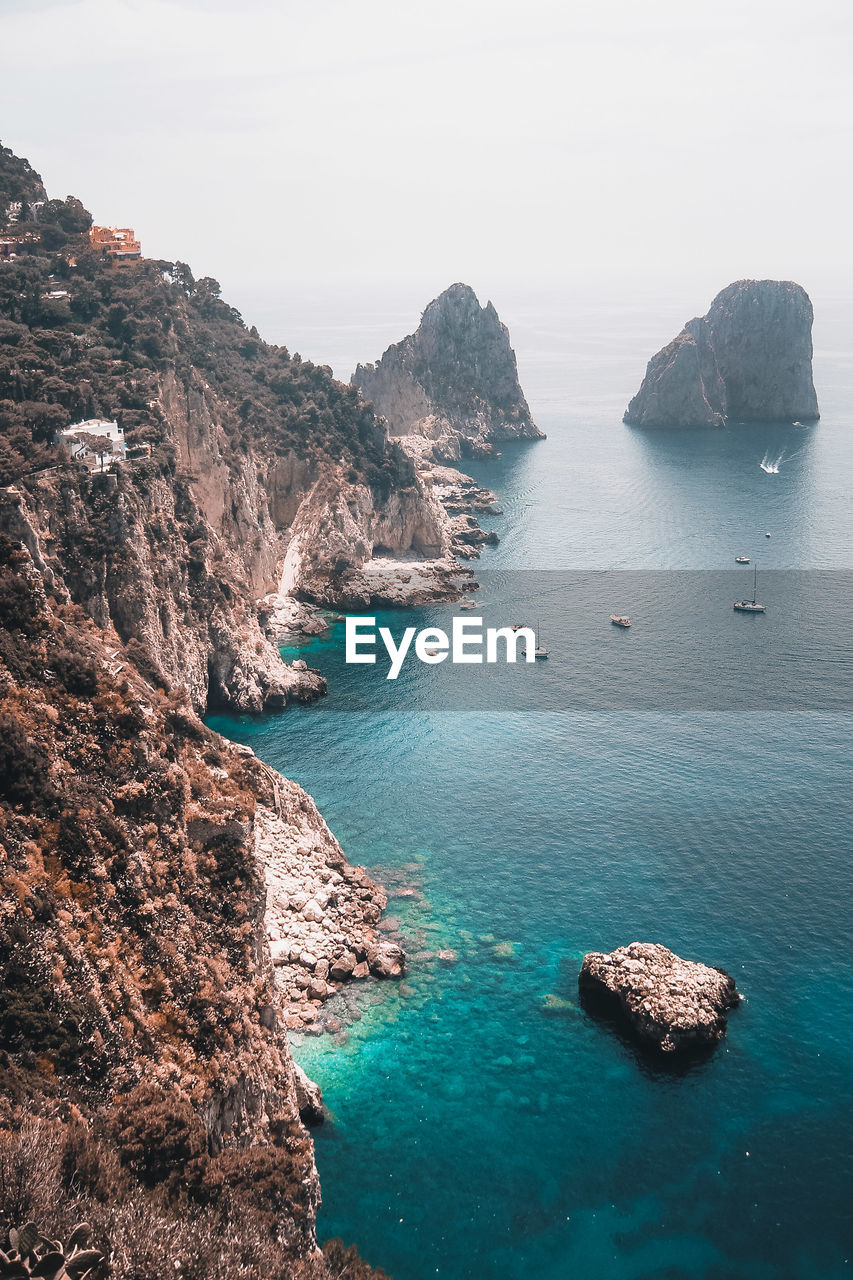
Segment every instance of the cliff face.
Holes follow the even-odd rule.
[[[205,728],[197,714],[213,704],[254,710],[318,696],[325,686],[317,673],[285,665],[263,629],[262,597],[280,586],[288,549],[296,538],[306,554],[290,559],[289,587],[337,581],[344,554],[352,567],[370,560],[376,548],[404,557],[445,549],[444,514],[374,415],[328,371],[262,342],[220,298],[215,280],[195,281],[185,264],[138,262],[120,271],[88,253],[83,206],[70,200],[49,203],[0,273],[0,1175],[17,1163],[21,1193],[13,1206],[0,1176],[0,1248],[9,1227],[35,1216],[57,1235],[85,1215],[104,1234],[116,1280],[180,1272],[190,1280],[231,1280],[235,1276],[330,1280],[314,1240],[319,1187],[283,1025],[310,1025],[315,1004],[347,978],[349,956],[380,977],[402,967],[374,932],[385,895],[360,868],[352,868],[312,802],[299,788]],[[116,418],[137,454],[95,475],[77,470],[56,443],[55,431],[86,417]],[[35,191],[30,168],[0,149],[0,195]],[[302,941],[319,951],[311,970],[289,951]],[[347,1254],[333,1274],[372,1274]],[[279,947],[274,970],[266,925]]]
[[[137,660],[164,689],[185,685],[198,712],[217,705],[253,712],[319,696],[326,688],[319,674],[286,666],[264,629],[263,599],[281,588],[332,602],[344,562],[356,570],[379,550],[392,558],[445,557],[450,542],[444,517],[411,464],[354,390],[336,382],[329,371],[264,343],[221,298],[215,280],[196,281],[186,264],[139,262],[120,271],[91,253],[79,228],[89,218],[77,201],[48,202],[0,274],[0,528],[25,542],[44,562],[63,598],[81,604],[100,627],[114,626],[122,642],[138,642]],[[109,465],[110,476],[81,475],[56,443],[55,432],[89,416],[118,420],[130,448],[141,446],[150,456]],[[37,175],[6,151],[0,151],[0,193],[36,189]]]
[[[295,1257],[312,1254],[319,1189],[310,1141],[299,1120],[290,1058],[264,928],[264,870],[255,857],[256,810],[273,801],[270,783],[253,760],[237,755],[199,722],[185,698],[156,692],[124,658],[117,634],[97,628],[80,609],[57,600],[27,549],[4,537],[0,546],[0,719],[2,726],[0,825],[0,943],[2,1044],[0,1123],[14,1122],[15,1102],[27,1098],[30,1112],[67,1117],[70,1102],[96,1131],[108,1132],[126,1098],[137,1099],[140,1127],[151,1110],[151,1142],[157,1143],[155,1108],[189,1109],[204,1121],[205,1161],[217,1161],[224,1153],[263,1149],[279,1165],[282,1179],[281,1222]]]
[[[234,1276],[240,1254],[240,1275],[303,1274],[326,1280],[314,1239],[319,1186],[310,1139],[300,1120],[298,1089],[284,1027],[311,1021],[316,983],[323,999],[346,979],[351,948],[381,975],[374,928],[386,897],[361,869],[351,867],[313,803],[300,788],[205,728],[182,692],[165,694],[144,681],[109,623],[103,628],[58,595],[52,572],[19,541],[0,536],[0,1155],[10,1135],[35,1116],[68,1148],[65,1160],[77,1184],[67,1206],[79,1217],[79,1196],[107,1197],[132,1208],[136,1267],[147,1213],[151,1235],[175,1235],[172,1214],[201,1213],[229,1239],[212,1246],[217,1270],[194,1258],[186,1274]],[[303,955],[317,934],[327,960],[300,988],[303,964],[274,971],[266,925]],[[189,1254],[202,1243],[189,1236],[179,1245]],[[108,1231],[125,1230],[115,1207]],[[0,1196],[0,1222],[10,1209]]]
[[[818,404],[812,376],[812,339],[813,307],[803,287],[789,281],[742,281],[729,286],[716,297],[707,315],[711,341],[726,388],[728,417],[736,421],[814,420],[819,417]]]
[[[58,471],[0,491],[0,530],[27,543],[49,572],[53,588],[66,599],[81,604],[100,628],[114,627],[122,642],[135,641],[134,659],[162,688],[185,686],[197,711],[220,705],[253,711],[314,699],[326,690],[320,675],[297,671],[283,663],[261,628],[254,601],[276,579],[277,537],[251,458],[241,465],[236,475],[222,474],[214,456],[208,471],[204,460],[198,477],[175,480],[144,464],[117,468],[117,475],[93,476]]]
[[[626,411],[624,420],[631,425],[658,427],[689,427],[720,426],[727,420],[739,422],[815,420],[819,415],[812,375],[812,305],[803,288],[789,281],[738,281],[718,294],[706,316],[689,321],[680,334],[650,360],[642,385]]]
[[[421,436],[432,442],[432,457],[438,461],[453,461],[490,452],[494,441],[541,438],[519,384],[516,360],[506,327],[502,324],[491,302],[481,308],[474,292],[465,284],[454,284],[427,306],[416,332],[388,348],[376,365],[358,365],[352,381],[385,419],[392,436]]]

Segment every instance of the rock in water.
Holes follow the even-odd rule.
[[[438,461],[458,461],[461,456],[481,456],[492,452],[493,441],[543,438],[543,433],[535,426],[518,380],[517,364],[507,331],[491,302],[482,308],[471,287],[457,282],[427,306],[417,331],[388,348],[377,364],[358,365],[352,381],[386,421],[392,437],[420,436],[434,442],[431,454]]]
[[[744,281],[734,282],[716,296],[706,316],[689,321],[680,334],[650,360],[643,383],[623,416],[627,424],[651,427],[697,427],[722,425],[727,419],[740,422],[815,420],[820,416],[812,376],[812,304],[803,287],[789,281]]]
[[[737,1005],[740,999],[733,978],[723,970],[682,959],[661,945],[635,942],[607,954],[591,952],[585,956],[578,979],[580,993],[587,1003],[598,1003],[620,1014],[643,1042],[668,1054],[717,1043],[725,1032],[727,1010]]]
[[[310,1079],[304,1070],[298,1063],[293,1062],[295,1093],[300,1117],[307,1126],[314,1127],[323,1123],[326,1117],[326,1113],[320,1086]]]

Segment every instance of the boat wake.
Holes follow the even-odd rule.
[[[787,464],[795,459],[805,452],[806,446],[802,446],[786,456],[784,450],[777,457],[771,457],[769,449],[765,454],[759,465],[767,474],[778,474],[781,467]]]

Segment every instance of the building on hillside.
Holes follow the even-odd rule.
[[[132,228],[101,227],[93,225],[89,230],[90,245],[104,257],[120,264],[139,259],[141,255],[141,246]]]
[[[32,202],[12,201],[6,207],[6,216],[7,224],[18,222],[25,216],[27,221],[35,222],[39,221],[40,213],[45,204],[45,200],[37,200]]]
[[[59,433],[58,440],[68,448],[72,461],[89,471],[103,471],[104,467],[115,461],[124,461],[127,453],[123,429],[114,421],[93,419],[74,424]]]
[[[40,242],[40,233],[35,231],[29,231],[21,233],[3,235],[0,239],[0,259],[11,259],[16,257],[22,246],[29,244],[34,244]]]

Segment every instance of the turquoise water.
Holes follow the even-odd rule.
[[[677,713],[640,710],[630,696],[614,711],[591,695],[580,709],[521,710],[497,681],[495,708],[452,712],[439,669],[411,668],[393,689],[370,669],[344,666],[337,635],[307,645],[305,656],[330,674],[331,695],[324,705],[257,720],[220,716],[213,723],[308,788],[349,854],[393,886],[388,911],[413,957],[405,984],[373,984],[359,990],[357,1016],[341,1035],[297,1041],[296,1056],[321,1084],[334,1119],[315,1135],[324,1196],[320,1236],[342,1235],[399,1280],[569,1280],[844,1276],[850,1272],[851,972],[851,716],[838,689],[849,689],[849,595],[824,595],[825,641],[808,610],[786,610],[782,591],[764,619],[744,618],[743,660],[751,678],[782,652],[781,680],[815,665],[822,678],[805,682],[807,711],[766,709],[715,710],[715,690],[731,637],[710,614],[683,655],[695,681],[706,667],[707,689]],[[499,492],[501,545],[484,555],[484,598],[500,612],[504,593],[517,610],[526,570],[729,569],[736,550],[760,555],[761,571],[851,568],[849,485],[853,455],[853,377],[845,315],[829,301],[815,368],[824,417],[818,427],[641,436],[618,421],[647,355],[654,314],[552,310],[543,320],[520,306],[511,326],[529,399],[549,439],[476,465],[476,476]],[[648,939],[731,970],[745,996],[717,1053],[682,1070],[657,1067],[577,1007],[576,977],[583,952]],[[666,638],[651,626],[625,633],[580,630],[548,673],[581,672],[593,694],[613,686],[599,646],[630,638],[636,656],[625,681],[657,680]],[[758,466],[767,453],[788,457],[771,476]],[[418,623],[443,617],[437,609],[417,612]],[[433,958],[449,947],[455,964]]]

